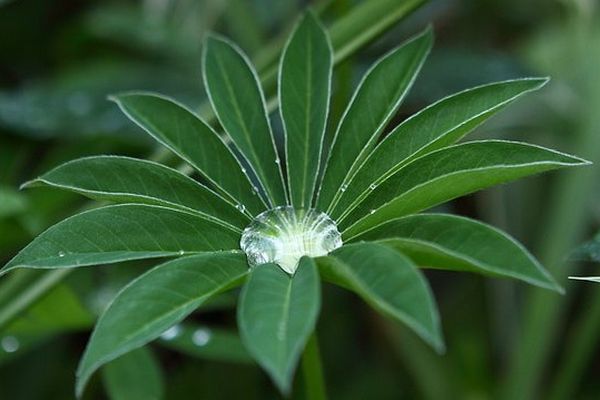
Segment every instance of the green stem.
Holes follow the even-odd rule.
[[[556,378],[549,380],[553,383],[549,392],[548,400],[568,400],[576,397],[575,389],[584,375],[583,371],[590,359],[594,354],[594,349],[599,345],[597,338],[600,331],[600,289],[593,287],[586,305],[582,307],[579,318],[571,330],[572,332],[563,348],[563,360],[558,364],[559,368],[556,374]]]
[[[327,398],[323,371],[317,337],[314,331],[308,341],[302,357],[302,369],[304,378],[306,393],[306,398],[309,400],[326,400]]]

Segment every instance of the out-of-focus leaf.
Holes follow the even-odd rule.
[[[471,219],[445,214],[419,214],[394,220],[380,225],[354,238],[357,241],[379,241],[397,249],[409,257],[419,266],[482,273],[487,275],[516,278],[535,285],[560,291],[560,287],[549,274],[525,248],[505,233],[493,227]]]
[[[377,187],[345,218],[340,220],[338,225],[344,230],[345,239],[348,239],[383,222],[423,210],[452,199],[493,185],[506,182],[530,175],[562,167],[584,165],[589,163],[579,158],[541,147],[516,142],[488,140],[484,141],[470,142],[441,149],[417,159],[391,176]]]
[[[88,380],[95,371],[104,364],[157,338],[169,328],[178,323],[212,296],[241,284],[247,273],[248,267],[244,255],[237,252],[217,252],[185,257],[157,266],[139,277],[123,289],[99,319],[79,366],[76,390],[80,397]]]
[[[209,189],[175,170],[150,161],[114,156],[97,156],[74,160],[62,165],[27,183],[25,187],[33,187],[47,185],[76,192],[97,200],[106,200],[121,203],[139,203],[159,205],[198,213],[204,217],[241,231],[250,220],[230,203]]]
[[[107,364],[102,369],[102,374],[104,386],[108,395],[111,400],[161,400],[164,396],[164,380],[162,371],[160,365],[150,350],[145,347],[141,347],[123,355]]]
[[[126,204],[104,207],[85,212],[66,219],[50,228],[35,239],[0,270],[0,275],[16,268],[70,268],[90,265],[105,264],[137,259],[164,257],[174,257],[192,253],[235,249],[239,247],[240,234],[194,214],[158,206]]]
[[[284,394],[289,394],[297,363],[307,341],[315,327],[320,308],[320,282],[315,263],[312,259],[303,257],[294,275],[290,276],[275,264],[265,264],[254,267],[247,283],[243,288],[238,309],[238,323],[242,340],[246,347],[255,359],[266,371]]]
[[[581,245],[577,248],[571,253],[570,258],[574,261],[600,262],[600,233],[598,233],[593,239]]]
[[[2,185],[0,188],[0,218],[4,218],[15,215],[21,213],[26,209],[27,205],[27,200],[24,195],[11,188],[7,186]]]
[[[190,356],[208,360],[241,363],[252,363],[252,359],[240,339],[237,333],[229,330],[222,329],[189,323],[183,323],[175,326],[174,330],[160,338],[159,343],[164,346]]]
[[[319,268],[324,279],[355,292],[373,307],[382,313],[396,320],[405,324],[413,330],[424,340],[439,352],[444,351],[444,345],[437,308],[433,295],[426,280],[415,265],[408,258],[397,251],[381,244],[369,243],[359,243],[344,246],[327,256],[318,259]]]
[[[287,204],[286,194],[273,135],[268,118],[265,99],[256,72],[248,59],[236,45],[224,39],[210,36],[205,40],[203,55],[203,76],[206,88],[211,104],[223,127],[244,157],[252,167],[264,189],[272,206]]]

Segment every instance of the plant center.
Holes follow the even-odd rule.
[[[244,230],[240,244],[242,250],[246,253],[250,266],[254,266],[267,263],[275,263],[288,273],[293,274],[297,268],[300,258],[304,256],[315,257],[323,256],[342,246],[342,240],[336,224],[327,214],[312,209],[306,210],[294,208],[290,206],[281,206],[264,212],[257,216]]]

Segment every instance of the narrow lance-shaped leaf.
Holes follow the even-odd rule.
[[[542,287],[560,291],[560,286],[540,264],[521,244],[505,233],[489,225],[463,217],[445,214],[419,214],[396,219],[378,226],[354,238],[353,241],[373,241],[380,240],[387,245],[397,249],[409,257],[419,266],[452,270],[476,272],[491,276],[515,278]]]
[[[291,204],[297,208],[310,208],[316,184],[322,150],[330,97],[332,66],[332,49],[326,32],[312,13],[308,12],[297,26],[283,52],[279,75],[279,87],[280,109],[285,130],[287,173]]]
[[[158,95],[137,93],[114,96],[113,98],[126,115],[153,137],[195,168],[219,190],[238,204],[243,205],[253,216],[265,210],[265,205],[253,189],[249,179],[232,152],[220,136],[194,113],[178,103]]]
[[[433,35],[431,29],[427,30],[384,56],[366,73],[354,94],[338,126],[325,168],[318,197],[318,209],[327,210],[337,198],[338,192],[347,182],[348,177],[352,175],[355,169],[370,152],[385,127],[396,111],[415,79],[432,45]]]
[[[164,379],[160,365],[158,361],[149,349],[143,347],[132,351],[107,364],[102,371],[103,383],[109,398],[112,400],[161,400],[164,396]]]
[[[457,197],[494,185],[545,171],[568,166],[584,165],[588,162],[581,159],[541,147],[515,142],[490,140],[464,143],[439,150],[424,156],[407,165],[390,177],[369,194],[355,210],[339,221],[345,240],[350,239],[358,234],[384,222],[429,208]]]
[[[296,365],[310,334],[314,331],[320,307],[320,288],[319,277],[314,260],[303,257],[294,275],[290,276],[275,264],[264,264],[253,268],[249,279],[242,292],[238,309],[238,323],[242,340],[255,359],[266,371],[284,394],[289,393]]]
[[[379,143],[352,178],[331,215],[335,217],[343,216],[351,211],[370,191],[402,167],[417,157],[454,143],[501,110],[523,95],[540,88],[546,84],[548,78],[529,78],[493,83],[469,89],[445,98],[420,111],[399,125]]]
[[[242,154],[252,167],[264,189],[272,206],[286,204],[286,195],[283,183],[283,178],[273,136],[268,118],[264,96],[257,75],[248,59],[237,46],[222,38],[211,36],[205,40],[203,55],[203,77],[209,98],[217,116],[223,127]]]
[[[154,162],[118,156],[94,156],[70,161],[25,184],[24,187],[50,186],[73,191],[97,200],[105,200],[122,203],[137,203],[152,204],[194,212],[236,229],[243,229],[250,219],[222,197],[180,172]]]
[[[158,206],[135,204],[128,204],[104,207],[84,212],[66,219],[42,233],[20,252],[4,267],[0,270],[0,275],[16,268],[68,268],[92,265],[114,263],[128,260],[178,256],[188,253],[237,249],[240,238],[240,234],[221,225],[191,213]]]
[[[411,261],[397,251],[381,244],[371,243],[358,243],[344,246],[327,256],[318,259],[319,268],[324,279],[355,292],[374,308],[386,315],[405,324],[413,330],[424,340],[440,352],[444,350],[444,346],[438,312],[433,296],[425,278]]]
[[[94,330],[78,369],[76,391],[78,396],[82,395],[84,387],[93,373],[104,364],[155,339],[168,329],[182,320],[207,300],[221,292],[241,284],[246,276],[248,269],[244,255],[237,252],[218,252],[180,258],[158,266],[145,273],[128,285],[119,293],[100,318]]]

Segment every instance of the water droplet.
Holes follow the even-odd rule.
[[[342,185],[340,190],[342,191],[340,192],[345,192],[347,190],[348,186],[349,185],[345,184],[343,185]]]
[[[375,190],[377,187],[377,185],[373,183],[374,184],[372,184],[368,187],[372,190]]]
[[[282,161],[278,158],[277,159],[276,157],[275,162],[278,166],[281,162]]]
[[[236,210],[237,209],[241,212],[245,212],[246,208],[243,204],[237,204],[236,206]]]
[[[200,328],[195,331],[194,332],[192,336],[192,341],[195,345],[200,346],[200,347],[205,345],[210,341],[211,337],[211,332],[209,329],[205,328]]]
[[[342,239],[335,223],[328,215],[313,209],[306,210],[298,209],[288,206],[281,206],[262,213],[253,220],[243,232],[240,244],[242,250],[246,253],[250,267],[271,262],[277,264],[286,272],[290,274],[294,273],[301,257],[306,256],[315,257],[324,256],[342,245]]]
[[[185,254],[185,251],[183,250],[179,250],[178,254],[181,256]]]
[[[181,327],[178,325],[174,325],[161,334],[160,338],[164,340],[172,340],[176,338],[181,332]]]
[[[375,213],[377,211],[375,209],[371,209],[369,212],[371,215]]]
[[[254,186],[253,187],[253,195],[257,195],[259,191],[258,187]]]
[[[65,252],[61,251],[59,251],[58,256],[62,258],[63,257],[65,256]]]
[[[12,353],[18,350],[20,346],[20,344],[17,338],[13,336],[7,336],[3,338],[2,339],[0,343],[0,344],[3,350],[8,353]]]
[[[244,174],[248,171],[244,168],[241,169],[242,173],[244,173]]]

